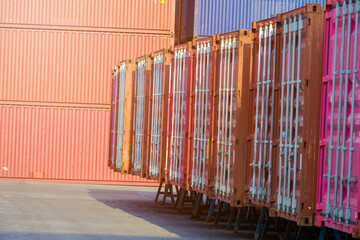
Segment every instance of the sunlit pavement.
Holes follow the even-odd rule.
[[[55,239],[102,239],[106,240],[125,239],[233,239],[239,239],[239,236],[231,231],[227,231],[224,227],[215,227],[213,223],[208,223],[198,220],[190,220],[190,213],[180,213],[171,206],[161,206],[154,202],[156,187],[114,186],[79,184],[45,183],[29,182],[16,182],[0,181],[0,239],[44,239],[48,240]]]

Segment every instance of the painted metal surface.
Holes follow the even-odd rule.
[[[212,171],[212,144],[214,120],[214,96],[215,84],[216,44],[216,37],[214,37],[201,40],[196,40],[192,43],[195,49],[194,58],[194,87],[191,96],[193,98],[192,103],[192,133],[190,153],[189,176],[191,178],[189,187],[193,190],[204,193],[209,188]]]
[[[151,85],[152,79],[152,68],[153,60],[151,56],[147,54],[147,55],[137,58],[136,63],[136,69],[134,77],[134,96],[133,100],[134,104],[133,117],[133,135],[132,158],[132,166],[131,173],[137,175],[144,177],[148,177],[147,165],[146,164],[147,150],[149,149],[146,148],[148,139],[149,129],[149,122],[150,118],[149,103],[150,94],[149,89]]]
[[[321,118],[319,159],[317,219],[316,224],[320,226],[325,226],[351,234],[356,238],[360,237],[359,213],[360,209],[360,191],[358,182],[360,141],[359,128],[360,117],[359,112],[360,94],[358,70],[360,66],[359,55],[359,24],[360,0],[354,2],[340,2],[327,6],[325,32],[323,76],[322,107]]]
[[[108,163],[109,167],[114,169],[115,171],[124,173],[130,173],[132,164],[132,143],[133,135],[131,130],[133,125],[133,114],[132,116],[133,106],[134,86],[133,77],[135,69],[135,63],[131,60],[121,61],[115,68],[113,75],[113,87],[110,124],[110,140],[109,159]]]
[[[322,50],[324,16],[324,12],[320,5],[309,4],[304,7],[277,16],[273,18],[253,23],[255,38],[253,44],[253,76],[251,84],[250,120],[251,132],[248,143],[249,171],[249,200],[254,204],[270,207],[270,214],[279,216],[296,222],[300,225],[312,225],[314,220],[316,197],[316,179],[318,152],[317,147],[319,139],[317,131],[319,131],[320,119]]]
[[[137,35],[106,33],[59,31],[50,31],[15,29],[0,29],[0,83],[0,103],[5,104],[38,105],[76,107],[90,107],[109,108],[111,101],[111,71],[117,61],[135,57],[159,49],[170,46],[168,39],[162,39],[162,36],[148,35],[141,34]]]
[[[215,198],[229,203],[233,206],[243,206],[245,203],[245,180],[247,168],[246,153],[246,141],[248,126],[248,110],[251,57],[251,30],[241,30],[217,36],[218,40],[216,69],[217,73],[215,94],[216,98],[215,105],[213,166],[214,168],[213,172],[214,176],[212,182],[213,188],[213,194]]]
[[[251,21],[257,21],[273,17],[277,14],[289,11],[303,6],[308,3],[317,3],[323,5],[324,7],[326,0],[275,0],[271,1],[257,0],[237,0],[233,1],[213,0],[196,0],[191,6],[190,1],[182,0],[182,12],[186,12],[180,16],[181,21],[176,30],[176,39],[182,42],[192,39],[193,36],[197,36],[200,38],[223,33],[234,31],[238,29],[251,29]],[[187,12],[188,9],[191,13]]]
[[[2,105],[0,109],[0,178],[19,178],[26,179],[30,178],[39,179],[49,179],[63,181],[113,181],[113,185],[118,181],[140,181],[140,177],[124,175],[112,171],[107,165],[108,152],[109,146],[110,111],[107,109],[62,108],[52,107],[12,106],[6,106]]]
[[[32,0],[26,1],[18,0],[0,1],[0,24],[9,24],[14,25],[18,24],[35,25],[39,25],[36,27],[60,26],[104,28],[112,28],[116,31],[118,29],[140,29],[144,33],[149,30],[155,30],[164,34],[169,34],[174,31],[175,11],[175,0],[167,0],[163,5],[160,1],[139,0],[135,1],[119,0],[108,0],[104,1],[86,0],[71,1],[73,0],[56,0],[52,1],[44,0]]]
[[[149,122],[148,151],[147,149],[148,156],[146,157],[148,173],[148,178],[163,181],[165,176],[164,169],[165,169],[166,153],[167,126],[168,116],[169,87],[170,77],[170,63],[172,58],[172,54],[169,49],[164,49],[153,53],[153,63],[152,67],[153,79],[151,83],[152,86],[149,88],[151,97],[149,107],[150,113]]]
[[[191,42],[187,44],[178,45],[174,47],[174,57],[172,62],[171,73],[170,94],[169,98],[170,104],[168,119],[170,129],[168,133],[169,137],[168,150],[168,155],[166,169],[166,179],[172,184],[183,187],[187,187],[188,177],[190,145],[191,117],[191,102],[190,93],[192,89],[193,53]]]

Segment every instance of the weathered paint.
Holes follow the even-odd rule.
[[[353,4],[340,3],[336,6],[337,1],[328,1],[334,4],[327,6],[325,30],[322,99],[322,108],[321,117],[319,162],[317,208],[317,226],[325,226],[351,234],[356,238],[360,238],[360,201],[360,186],[358,181],[359,171],[360,131],[359,125],[360,121],[360,97],[359,78],[360,56],[359,52],[360,28],[359,24],[360,0]]]
[[[308,3],[316,3],[325,6],[325,0],[274,0],[270,1],[258,0],[236,0],[232,1],[224,0],[194,0],[196,1],[179,0],[176,13],[180,19],[180,23],[177,23],[175,35],[176,41],[182,43],[191,39],[196,35],[200,38],[207,37],[212,35],[235,31],[239,29],[251,29],[251,21],[258,21],[272,17],[279,13],[285,12],[302,7]]]
[[[248,146],[249,170],[249,190],[248,197],[252,204],[270,207],[270,216],[276,215],[295,222],[299,225],[313,225],[315,213],[317,169],[320,117],[323,27],[324,23],[324,12],[320,5],[309,4],[304,7],[286,13],[280,14],[273,18],[254,23],[253,62],[253,76],[250,88],[250,131]]]

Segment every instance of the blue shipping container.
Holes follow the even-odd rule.
[[[176,26],[181,28],[176,30],[176,38],[178,42],[182,42],[190,40],[194,36],[201,38],[223,33],[234,31],[238,29],[250,29],[252,20],[253,21],[263,20],[274,16],[278,13],[286,12],[303,6],[308,3],[317,3],[323,6],[325,5],[325,0],[197,0],[193,1],[183,0],[177,0],[177,15],[177,22]]]

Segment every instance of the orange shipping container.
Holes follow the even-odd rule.
[[[13,27],[18,24],[29,24],[31,28],[35,27],[30,25],[39,25],[41,27],[47,26],[60,27],[65,27],[108,28],[121,29],[122,32],[137,31],[154,33],[154,31],[164,34],[169,34],[174,32],[175,20],[175,0],[137,0],[133,1],[125,0],[51,0],[5,0],[0,1],[0,22],[4,25],[9,25]]]
[[[0,29],[0,104],[44,105],[51,106],[95,107],[110,108],[111,86],[111,72],[116,62],[123,59],[136,57],[151,51],[169,47],[171,41],[160,35],[103,33],[93,32],[12,29]]]
[[[140,181],[141,178],[131,177],[114,172],[109,168],[105,160],[108,156],[109,144],[110,110],[98,109],[92,109],[41,107],[5,106],[0,106],[0,177],[34,178],[80,180],[132,181]]]

